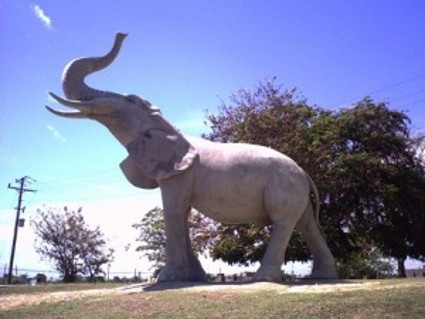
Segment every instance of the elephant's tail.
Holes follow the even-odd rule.
[[[320,202],[319,193],[317,187],[315,183],[306,171],[304,173],[309,183],[311,192],[312,192],[313,197],[311,199],[315,202],[311,203],[315,206],[314,215],[314,216],[319,226],[319,220],[320,206]]]

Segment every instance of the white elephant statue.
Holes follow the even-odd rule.
[[[187,220],[191,207],[214,219],[228,224],[271,223],[273,227],[271,239],[254,280],[261,281],[279,281],[286,248],[295,227],[299,228],[313,256],[313,268],[312,277],[326,279],[337,278],[334,260],[318,225],[318,204],[314,213],[309,194],[314,193],[316,203],[319,203],[318,193],[314,183],[303,169],[288,157],[267,147],[247,144],[225,144],[184,136],[166,120],[162,116],[159,110],[147,101],[135,95],[125,95],[92,89],[84,83],[84,78],[89,74],[107,67],[117,56],[126,34],[117,33],[112,49],[103,57],[82,58],[71,61],[66,67],[63,74],[63,88],[66,100],[50,92],[52,97],[62,104],[75,110],[66,112],[55,110],[46,105],[48,110],[57,115],[68,118],[87,118],[95,120],[106,126],[115,137],[126,149],[130,155],[119,165],[127,179],[137,187],[148,189],[160,187],[165,217],[166,237],[166,264],[159,276],[158,281],[206,281],[205,272],[192,250],[188,232]]]

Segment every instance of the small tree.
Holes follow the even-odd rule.
[[[135,250],[139,251],[153,263],[153,267],[158,269],[165,265],[165,261],[166,257],[165,252],[165,246],[166,242],[165,237],[165,223],[163,209],[156,207],[146,214],[139,223],[134,224],[132,226],[140,231],[139,237],[135,240],[141,243]],[[198,255],[205,253],[211,248],[217,235],[217,223],[194,210],[192,210],[189,216],[188,222],[189,228],[189,234],[194,252]]]
[[[165,222],[162,211],[158,206],[146,213],[146,214],[139,223],[134,224],[131,226],[140,231],[139,237],[135,240],[141,243],[140,246],[136,247],[136,251],[143,253],[143,256],[147,257],[149,261],[154,262],[153,267],[158,269],[165,265]]]
[[[76,212],[64,206],[63,210],[52,208],[44,208],[37,211],[39,215],[36,219],[32,220],[32,225],[37,236],[35,244],[36,252],[46,259],[54,263],[55,269],[62,274],[64,282],[74,282],[79,274],[84,275],[89,275],[91,279],[100,274],[104,274],[102,266],[112,261],[113,249],[106,249],[106,243],[103,238],[103,234],[97,226],[95,229],[90,229],[84,220],[81,207]]]

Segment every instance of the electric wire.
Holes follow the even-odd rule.
[[[63,182],[64,180],[67,181],[83,179],[86,179],[87,177],[91,177],[106,174],[113,173],[117,171],[117,168],[111,168],[109,169],[100,171],[96,171],[92,173],[88,174],[82,174],[64,178],[56,179],[57,180],[38,181],[38,183],[45,184],[57,184]]]
[[[412,106],[425,102],[425,98],[419,100],[417,100],[413,102],[408,104],[408,106]]]
[[[5,219],[1,218],[2,222],[1,222],[0,226],[4,228],[11,229],[14,223],[15,213],[15,211],[11,209],[12,210],[5,210],[2,212],[7,212]],[[0,260],[4,259],[4,254],[8,254],[7,253],[8,246],[10,243],[12,239],[11,237],[9,242],[7,238],[3,238],[0,242]],[[13,203],[11,199],[11,204],[8,206],[13,207]]]
[[[359,95],[341,100],[339,103],[333,104],[339,107],[340,107],[346,104],[347,103],[352,103],[359,100],[366,96],[370,96],[387,91],[391,89],[392,89],[406,85],[406,84],[414,82],[425,78],[425,73],[422,73],[407,79],[394,83],[381,87],[365,93],[366,94]]]
[[[425,89],[423,89],[421,90],[409,93],[399,96],[397,96],[393,98],[389,98],[389,101],[392,103],[404,100],[408,98],[410,98],[419,95],[423,93],[425,93]]]
[[[72,202],[79,201],[91,201],[102,198],[127,198],[131,197],[150,196],[151,192],[145,190],[137,189],[130,191],[119,189],[119,185],[126,180],[121,176],[116,173],[117,169],[109,169],[104,171],[94,172],[90,174],[73,176],[60,180],[56,183],[52,180],[48,182],[38,181],[36,185],[38,191],[31,200],[32,204],[36,198],[39,203],[43,198],[48,202],[50,198],[54,198],[55,202],[60,201],[64,202],[68,201],[72,198]]]

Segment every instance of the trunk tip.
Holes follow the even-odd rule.
[[[117,32],[116,35],[116,39],[119,40],[124,40],[128,35],[128,33]]]

